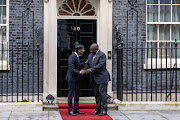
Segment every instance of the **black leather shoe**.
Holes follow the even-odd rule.
[[[82,114],[86,114],[84,112],[80,112],[80,110],[79,109],[72,111],[75,113]]]
[[[96,112],[92,112],[89,114],[93,115],[101,113],[100,111],[94,111]]]
[[[107,115],[107,112],[105,111],[100,111],[102,112],[98,115],[101,116]]]
[[[71,111],[67,113],[72,116],[76,116],[76,114],[75,114]]]

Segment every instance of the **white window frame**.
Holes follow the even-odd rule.
[[[146,48],[148,42],[151,43],[151,42],[151,40],[148,40],[147,37],[147,29],[148,31],[147,26],[150,25],[158,25],[157,30],[157,41],[152,41],[152,42],[157,42],[157,47],[159,48],[159,43],[160,43],[159,36],[159,25],[164,24],[170,25],[170,40],[166,42],[168,43],[169,41],[171,44],[172,40],[171,41],[172,37],[172,35],[171,31],[172,25],[180,24],[180,22],[172,22],[172,6],[175,5],[180,5],[180,4],[172,4],[172,0],[171,0],[171,4],[160,4],[160,0],[158,0],[158,4],[148,4],[147,1],[149,0],[146,0]],[[166,64],[166,58],[162,58],[162,61],[160,56],[159,58],[159,49],[158,49],[157,48],[157,53],[158,53],[157,57],[157,61],[156,58],[152,58],[152,59],[147,57],[147,51],[146,49],[145,56],[145,60],[144,69],[156,69],[167,68],[165,67],[169,68],[173,68],[173,66],[176,62],[175,58],[167,58],[167,67]],[[160,5],[171,5],[171,22],[160,22]],[[147,17],[148,19],[148,15],[147,6],[150,5],[157,5],[158,7],[158,22],[148,22]],[[177,62],[177,68],[180,68],[180,64],[179,65],[178,63],[180,63],[180,59],[180,58],[177,58]],[[178,42],[179,45],[180,43],[180,41],[176,41]],[[152,62],[152,66],[151,64]]]
[[[6,43],[4,43],[8,46],[6,47],[8,51],[9,49],[9,0],[6,0],[6,24],[0,24],[0,26],[6,26]],[[9,51],[7,54],[7,60],[3,60],[3,62],[0,57],[0,70],[10,70],[9,59]],[[0,6],[4,6],[5,5],[0,5]]]

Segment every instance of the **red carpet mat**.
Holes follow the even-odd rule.
[[[78,105],[79,109],[95,109],[96,107],[96,103],[79,103],[79,107]],[[68,103],[58,103],[59,109],[68,109]],[[74,109],[74,105],[73,103],[73,107]]]
[[[80,110],[81,112],[85,112],[85,114],[76,114],[76,116],[74,116],[68,115],[68,110],[59,110],[60,113],[63,120],[114,120],[108,115],[103,116],[95,115],[91,115],[90,113],[95,111],[93,110]]]

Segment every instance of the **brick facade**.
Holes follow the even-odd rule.
[[[21,93],[22,91],[22,75],[23,77],[23,92],[26,93],[28,92],[28,83],[29,85],[29,92],[32,93],[33,91],[33,86],[34,88],[34,93],[36,93],[38,88],[38,80],[37,76],[38,72],[37,52],[32,50],[33,49],[37,49],[37,45],[39,45],[40,52],[39,53],[39,73],[40,77],[39,81],[40,87],[39,89],[41,94],[43,91],[43,18],[43,7],[44,1],[42,0],[33,0],[33,2],[30,6],[28,11],[26,5],[25,0],[9,0],[9,50],[10,48],[9,56],[9,60],[10,70],[6,71],[1,71],[0,75],[1,77],[1,83],[0,83],[3,89],[0,89],[0,92],[5,94],[9,92],[9,96],[13,92],[15,95],[18,87],[18,92]],[[26,50],[30,49],[30,51],[29,52]],[[13,62],[12,59],[12,55],[13,53]],[[12,53],[12,48],[14,50]],[[22,51],[22,49],[27,51]],[[6,85],[7,81],[8,79],[8,85],[7,83]],[[22,65],[22,61],[23,63],[23,68]],[[33,73],[33,69],[34,67],[34,71]],[[34,77],[33,79],[33,75],[34,73]],[[13,74],[13,78],[12,80],[12,76]],[[34,19],[33,17],[34,14]],[[34,30],[34,35],[33,33]],[[29,80],[28,78],[29,75]]]
[[[145,50],[141,51],[141,49],[135,50],[132,53],[132,41],[133,43],[133,47],[141,48],[146,46],[146,0],[137,0],[137,3],[133,6],[132,7],[128,1],[129,0],[114,0],[113,7],[113,47],[120,43],[119,42],[116,38],[116,33],[115,28],[116,24],[120,30],[121,35],[122,33],[121,39],[124,43],[123,58],[123,81],[124,91],[131,92],[132,92],[132,86],[135,93],[136,92],[147,92],[145,91],[151,92],[151,86],[153,92],[157,92],[164,91],[168,90],[168,94],[170,91],[170,87],[173,74],[173,69],[168,69],[167,72],[167,79],[166,78],[166,70],[164,69],[158,69],[157,72],[157,78],[156,75],[156,71],[154,68],[151,72],[151,69],[144,69],[145,61],[145,57],[146,55]],[[117,52],[114,48],[113,51],[113,60],[112,64],[113,68],[112,70],[113,86],[113,91],[116,91],[117,85]],[[174,80],[172,91],[174,92],[175,90],[175,82]],[[180,87],[180,82],[177,80],[177,85],[178,90]],[[180,77],[179,70],[177,72],[177,78],[178,79]],[[132,54],[133,56],[133,66],[132,63]],[[126,48],[131,48],[127,50]],[[161,75],[161,71],[162,73],[162,78]],[[133,74],[132,76],[132,72],[133,70]],[[132,85],[132,81],[133,79],[133,83]],[[167,83],[166,85],[166,79]],[[151,76],[152,73],[152,78]],[[127,85],[127,90],[126,88]]]

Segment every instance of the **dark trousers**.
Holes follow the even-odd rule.
[[[74,82],[68,81],[68,111],[72,111],[72,99],[74,96],[74,109],[77,110],[78,109],[79,97],[79,82],[77,81],[78,82]]]
[[[101,105],[103,107],[102,110],[107,112],[107,83],[97,84],[94,82],[93,83],[94,89],[94,93],[96,101],[97,108],[96,106],[95,111],[101,111]]]

